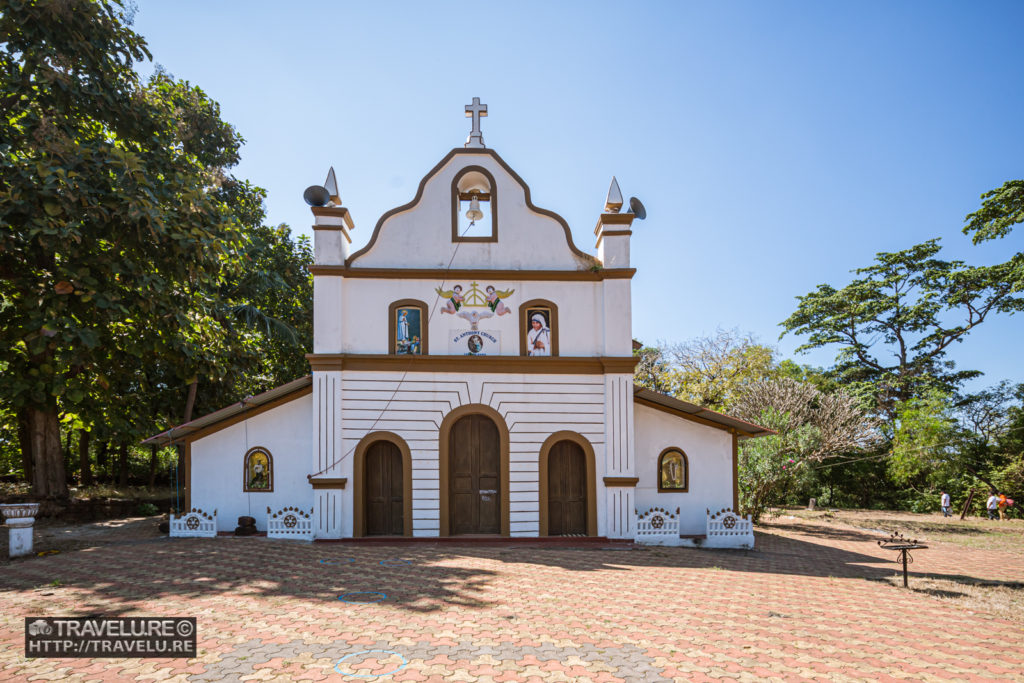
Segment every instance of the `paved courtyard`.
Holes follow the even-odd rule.
[[[933,592],[895,588],[893,554],[877,548],[877,535],[858,530],[795,522],[759,533],[757,551],[582,547],[313,544],[252,538],[170,539],[126,530],[114,543],[0,564],[0,680],[192,680],[561,681],[844,680],[1024,680],[1024,627],[1002,615],[972,611]],[[26,659],[23,652],[25,615],[197,616],[200,657],[194,659]],[[1024,580],[1024,561],[1018,553],[937,545],[916,553],[913,571],[964,583]]]

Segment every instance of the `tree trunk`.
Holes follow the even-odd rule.
[[[110,443],[107,440],[101,443],[97,456],[97,462],[98,478],[103,481],[107,481],[107,475],[108,455]]]
[[[73,471],[72,447],[73,435],[74,430],[69,427],[66,439],[63,449],[63,456],[65,464],[65,471],[68,472]]]
[[[55,403],[44,409],[28,408],[29,428],[33,459],[33,468],[32,491],[35,496],[46,498],[67,498],[66,474],[60,438],[60,424]]]
[[[151,490],[154,487],[157,470],[158,461],[157,456],[158,449],[156,445],[152,443],[151,448],[149,470],[148,486]]]
[[[80,484],[83,486],[91,486],[93,483],[93,479],[89,449],[91,438],[91,432],[83,430],[79,430],[79,454]]]
[[[22,459],[23,475],[26,481],[31,482],[32,478],[33,467],[32,444],[29,425],[28,411],[24,409],[18,411],[18,435]]]
[[[119,469],[118,478],[118,483],[119,487],[124,487],[128,485],[128,442],[122,442],[119,446],[119,454],[118,465]]]
[[[185,479],[186,472],[184,466],[184,448],[180,443],[176,445],[177,455],[175,466],[175,479],[183,489],[188,489],[188,483]],[[197,393],[198,379],[194,379],[190,384],[186,403],[183,424],[191,421]],[[175,506],[179,505],[178,499]]]
[[[185,409],[184,422],[190,422],[196,398],[198,379],[191,381],[189,388]]]

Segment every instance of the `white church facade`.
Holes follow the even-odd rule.
[[[330,200],[314,207],[314,343],[309,358],[311,375],[165,432],[159,439],[184,444],[186,508],[211,531],[230,532],[241,515],[254,517],[259,531],[298,529],[305,538],[502,536],[509,537],[586,536],[679,544],[704,540],[713,521],[726,518],[724,545],[750,545],[749,524],[737,516],[737,440],[767,434],[768,430],[633,385],[630,240],[635,213],[624,211],[615,181],[604,211],[596,219],[594,256],[577,248],[564,218],[533,205],[527,184],[481,139],[478,116],[486,110],[474,99],[473,131],[466,146],[451,150],[422,180],[412,201],[381,216],[364,248],[351,250],[352,218],[329,181]],[[197,520],[177,518],[194,530]]]

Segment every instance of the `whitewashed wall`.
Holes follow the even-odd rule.
[[[245,515],[255,517],[258,530],[266,531],[267,506],[275,510],[285,506],[297,506],[308,511],[313,505],[312,490],[306,478],[310,471],[312,396],[305,395],[194,441],[191,446],[191,505],[209,512],[218,511],[218,531],[233,531],[237,525],[237,517]],[[247,449],[257,446],[265,447],[273,457],[274,492],[243,492],[243,460]]]
[[[409,373],[403,381],[401,372],[343,372],[342,407],[343,458],[338,475],[351,478],[354,449],[360,440],[371,431],[392,431],[407,441],[412,454],[413,482],[413,535],[418,536],[437,536],[440,528],[439,428],[446,414],[465,404],[484,404],[502,414],[510,433],[510,531],[512,536],[535,536],[539,534],[539,482],[538,459],[541,445],[550,434],[563,430],[578,432],[591,443],[595,452],[598,485],[597,500],[599,536],[606,534],[604,495],[601,479],[605,474],[604,376],[598,375],[479,375],[448,373]],[[345,489],[347,509],[352,510],[351,490]]]
[[[388,353],[389,335],[388,308],[391,302],[408,298],[417,299],[427,304],[429,321],[428,334],[430,355],[449,355],[447,338],[449,332],[469,330],[470,322],[440,310],[448,299],[441,300],[435,291],[443,283],[439,280],[409,280],[345,278],[342,287],[342,303],[338,311],[345,320],[338,327],[342,341],[340,352],[376,354]],[[478,280],[480,291],[493,284],[498,290],[514,290],[513,294],[503,301],[511,310],[509,314],[487,318],[477,323],[480,330],[499,330],[501,337],[501,355],[520,355],[520,304],[533,299],[547,299],[558,307],[559,356],[606,356],[601,316],[594,313],[601,310],[602,293],[601,282],[574,282]],[[628,338],[628,334],[622,334],[622,328],[630,329],[628,306],[622,311],[624,303],[619,300],[615,314],[620,338]],[[443,290],[451,290],[455,284],[463,284],[463,293],[469,290],[469,280],[449,279],[444,285]],[[342,280],[338,278],[317,277],[318,280]],[[624,353],[620,352],[615,355],[630,355],[631,349]]]
[[[635,405],[635,438],[637,458],[637,476],[640,480],[636,489],[636,508],[640,510],[655,506],[671,509],[680,508],[681,517],[680,534],[704,534],[706,526],[706,509],[716,510],[732,505],[732,436],[726,431],[706,426],[641,405]],[[657,460],[663,449],[675,446],[686,452],[689,464],[689,490],[685,493],[658,493]]]

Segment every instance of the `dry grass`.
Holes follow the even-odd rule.
[[[901,532],[904,536],[928,543],[943,543],[964,548],[965,562],[969,564],[970,550],[992,550],[1024,556],[1024,520],[1012,519],[1001,522],[974,517],[961,521],[958,515],[945,519],[940,513],[926,514],[896,511],[852,510],[820,510],[784,509],[776,512],[790,518],[839,527],[848,527],[878,533]],[[927,575],[916,574],[910,577],[909,589],[955,605],[971,613],[982,613],[1024,623],[1024,575],[1017,581],[974,581],[964,578],[953,580]],[[902,571],[897,569],[883,582],[902,590]],[[785,521],[771,520],[784,526]]]
[[[926,594],[937,599],[954,604],[970,613],[981,613],[1017,622],[1024,623],[1024,583],[1000,582],[981,582],[974,584],[928,577],[914,576],[909,580],[909,589],[916,593]],[[902,590],[902,573],[898,572],[884,582]]]
[[[856,510],[817,510],[787,509],[778,511],[798,518],[827,523],[841,524],[870,531],[888,533],[897,531],[906,536],[926,542],[942,542],[969,548],[1003,551],[1018,554],[1024,554],[1024,519],[1010,519],[1002,522],[973,517],[960,521],[958,514],[946,519],[939,513],[916,513],[896,511]]]

